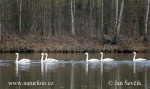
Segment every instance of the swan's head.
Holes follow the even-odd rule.
[[[136,52],[133,52],[133,54],[136,54]]]
[[[89,53],[86,52],[85,54],[87,55]]]
[[[101,55],[104,53],[100,52]]]
[[[46,52],[45,55],[48,55]]]
[[[44,53],[41,53],[41,55],[44,55]]]
[[[18,55],[18,53],[14,53],[17,55]]]

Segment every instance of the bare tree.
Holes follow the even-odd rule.
[[[122,0],[120,11],[119,18],[117,24],[117,32],[115,32],[114,39],[113,38],[113,43],[116,43],[118,39],[120,32],[120,30],[122,18],[124,6],[124,0]]]
[[[0,18],[0,42],[2,38],[1,39],[2,35],[1,32],[2,34],[2,28],[1,17]]]
[[[46,7],[47,6],[43,6],[45,7],[43,13],[43,29],[42,34],[45,35],[46,23],[46,9],[45,11]]]
[[[55,0],[51,0],[51,23],[52,35],[55,35]]]
[[[118,19],[118,0],[116,0],[116,27],[117,29]]]
[[[117,28],[117,38],[119,36],[121,23],[122,19],[123,12],[124,6],[124,0],[123,0],[121,6],[121,8],[119,18]]]
[[[73,0],[70,1],[71,7],[71,31],[74,36],[75,34],[75,29],[74,16],[74,8],[75,6],[73,4]]]
[[[99,39],[100,36],[100,34],[99,23],[100,25],[99,20],[99,16],[100,18],[99,13],[100,13],[99,8],[100,7],[99,4],[100,1],[99,0],[95,0],[96,8],[96,18],[95,25],[97,34],[96,35]]]
[[[20,7],[19,20],[19,30],[20,34],[21,32],[22,26],[21,28],[22,20],[22,0],[20,0]]]
[[[148,19],[149,15],[148,17],[149,13],[149,8],[150,0],[148,0],[147,10],[146,15],[145,25],[145,29],[144,40],[147,40],[147,27]]]
[[[104,23],[103,25],[104,21],[103,23],[104,11],[103,12],[104,7],[103,0],[101,0],[101,27],[102,37],[103,35],[103,29]]]
[[[93,34],[92,21],[92,0],[89,0],[89,36],[90,38]]]

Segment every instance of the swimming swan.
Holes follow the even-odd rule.
[[[47,55],[49,54],[45,53],[46,56],[44,62],[58,62],[58,60],[51,58],[46,58],[49,56]]]
[[[113,61],[115,59],[109,58],[104,58],[103,60],[103,52],[99,53],[101,54],[101,61]]]
[[[136,55],[136,52],[133,52],[134,55],[133,60],[134,61],[142,61],[147,60],[143,58],[139,58],[135,59]]]
[[[86,61],[91,62],[99,62],[101,60],[93,58],[92,59],[88,59],[89,57],[88,58],[88,53],[87,52],[85,53],[87,56]]]
[[[29,63],[31,61],[28,59],[24,58],[19,60],[19,55],[20,54],[16,53],[17,57],[16,56],[16,61],[14,62],[19,63]]]
[[[41,53],[42,57],[41,55],[41,62],[44,62],[44,53]]]

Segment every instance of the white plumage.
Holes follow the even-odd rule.
[[[136,52],[133,52],[134,55],[133,60],[134,61],[142,61],[147,60],[143,58],[139,58],[135,59],[136,55]]]
[[[104,58],[103,60],[103,52],[99,53],[101,54],[101,61],[113,61],[115,59],[109,58]]]
[[[20,54],[16,53],[17,57],[16,56],[16,61],[14,62],[19,63],[29,63],[31,61],[28,59],[24,58],[19,60],[19,55]]]
[[[101,60],[93,58],[92,59],[88,59],[89,57],[87,52],[85,53],[87,56],[86,61],[91,62],[99,62]]]

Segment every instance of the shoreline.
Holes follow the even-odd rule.
[[[98,53],[102,52],[109,53],[131,53],[135,51],[135,52],[142,53],[150,53],[150,50],[143,50],[139,51],[131,50],[60,50],[56,51],[55,49],[55,51],[51,50],[52,51],[48,50],[40,50],[36,51],[33,49],[22,49],[18,50],[4,50],[6,51],[0,50],[0,53],[17,53],[15,52],[24,53],[39,53],[43,52],[54,53],[83,53],[87,52],[92,53]]]
[[[9,33],[5,33],[7,34],[3,34],[1,43],[0,44],[0,53],[13,53],[17,52],[26,53],[42,52],[57,53],[82,53],[86,52],[97,53],[103,51],[101,52],[114,53],[130,53],[135,51],[138,52],[146,53],[150,53],[150,43],[148,42],[143,41],[143,38],[132,38],[124,36],[120,36],[118,41],[117,44],[112,44],[111,41],[113,37],[109,36],[104,36],[106,37],[102,40],[100,40],[100,38],[93,37],[91,38],[86,37],[82,37],[67,35],[62,35],[56,34],[55,36],[47,35],[42,36],[39,34],[33,34],[35,33],[24,35],[20,35],[16,33],[11,34]]]

